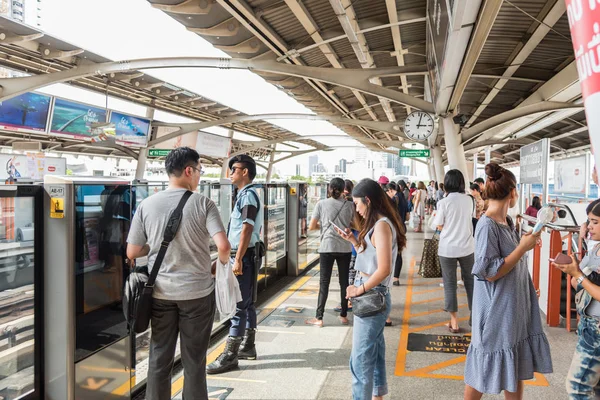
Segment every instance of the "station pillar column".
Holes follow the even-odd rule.
[[[272,174],[274,158],[275,158],[275,153],[276,145],[273,145],[271,151],[268,168],[266,178],[266,183],[270,183]]]
[[[135,176],[135,180],[141,180],[144,178],[144,174],[146,167],[148,148],[141,148],[138,155]],[[151,107],[147,107],[146,112],[146,117],[149,119],[153,119],[155,110]]]
[[[459,134],[459,126],[455,124],[451,117],[447,117],[442,119],[448,162],[450,169],[457,169],[461,171],[466,182],[468,182],[469,176],[464,148],[461,142],[461,138]]]
[[[223,161],[221,173],[221,178],[227,178],[228,166],[228,161],[230,161],[226,158],[224,158]],[[234,131],[230,129],[228,132],[228,136],[231,140],[233,137],[233,135]]]
[[[443,164],[441,146],[437,145],[432,148],[433,161],[435,170],[436,180],[439,183],[443,183],[445,175],[444,170]]]

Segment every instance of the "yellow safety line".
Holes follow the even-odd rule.
[[[260,383],[266,384],[267,382],[268,381],[256,380],[239,378],[219,377],[207,376],[207,380],[231,381],[241,382]]]

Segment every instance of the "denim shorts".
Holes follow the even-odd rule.
[[[600,391],[596,391],[600,377],[600,320],[588,317],[581,317],[578,326],[578,341],[566,382],[566,388],[570,399],[585,400],[598,398],[596,396]]]

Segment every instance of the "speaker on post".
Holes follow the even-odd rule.
[[[468,117],[466,115],[462,114],[457,114],[457,115],[453,117],[453,122],[456,124],[460,125],[461,127],[465,125],[468,121]]]

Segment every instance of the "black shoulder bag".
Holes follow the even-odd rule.
[[[123,301],[123,311],[130,328],[136,333],[141,333],[146,331],[149,325],[152,313],[152,295],[155,281],[161,265],[165,256],[170,243],[174,238],[177,232],[182,219],[183,209],[188,199],[193,193],[188,190],[184,194],[176,208],[170,216],[166,227],[160,249],[154,262],[150,276],[143,272],[133,271],[128,277],[125,286]]]

